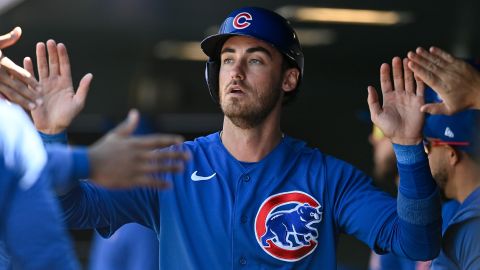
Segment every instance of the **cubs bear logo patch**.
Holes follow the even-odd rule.
[[[317,230],[315,224],[321,222],[323,213],[321,210],[322,207],[318,201],[310,195],[300,191],[291,191],[273,195],[269,197],[263,202],[258,211],[255,220],[255,234],[258,243],[265,252],[276,259],[291,262],[300,260],[312,253],[316,248],[318,244],[317,239],[319,235]]]

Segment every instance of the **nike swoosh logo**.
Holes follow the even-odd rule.
[[[207,176],[201,176],[197,175],[197,172],[199,171],[194,171],[196,172],[193,172],[191,176],[191,180],[196,181],[203,181],[208,180],[212,178],[217,174],[215,173],[211,174],[213,175]]]

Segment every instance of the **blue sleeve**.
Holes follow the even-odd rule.
[[[41,138],[46,148],[48,156],[48,166],[50,169],[55,171],[55,177],[51,179],[53,187],[57,194],[64,194],[69,190],[78,184],[78,180],[87,178],[90,174],[90,165],[88,155],[87,148],[83,147],[69,147],[65,146],[67,142],[67,136],[66,132],[50,135],[39,132]]]
[[[56,134],[46,134],[39,131],[38,132],[45,146],[53,144],[57,144],[66,145],[68,144],[68,137],[66,131]]]
[[[80,147],[68,147],[61,145],[47,145],[46,149],[48,156],[47,169],[51,171],[53,176],[51,179],[51,185],[57,194],[64,194],[78,184],[78,180],[87,178],[89,175],[90,167],[86,148]]]
[[[78,181],[88,176],[90,168],[87,152],[85,148],[71,148],[71,150],[59,145],[66,143],[66,133],[50,135],[40,133],[42,139],[47,146],[50,152],[49,159],[49,164],[57,169],[63,162],[65,167],[60,169],[60,174],[56,181],[56,186],[55,190],[58,195],[63,208],[66,221],[69,227],[78,229],[97,228],[100,233],[105,236],[109,236],[125,223],[136,222],[151,228],[156,229],[158,225],[158,198],[155,190],[151,189],[114,190],[110,190],[99,187],[92,184],[87,181]],[[71,166],[71,171],[68,178],[68,172],[65,168]]]
[[[96,228],[101,235],[107,238],[114,233],[118,228],[127,223],[135,222],[158,231],[160,210],[158,192],[160,190],[148,188],[137,188],[125,190],[111,190],[96,186],[86,181],[79,181],[81,182],[65,195],[59,197],[62,206],[64,211],[64,217],[68,226],[75,229],[83,229]]]
[[[480,269],[480,218],[474,218],[461,223],[455,224],[450,228],[448,230],[445,235],[445,242],[443,246],[446,256],[456,264],[459,269],[472,270]]]
[[[41,176],[31,188],[25,190],[18,187],[12,195],[10,206],[7,210],[4,229],[5,233],[5,247],[11,259],[11,267],[14,269],[79,269],[72,247],[70,240],[65,229],[62,225],[59,205],[49,187],[48,176],[45,170]],[[5,180],[5,174],[2,174],[2,181]]]
[[[397,211],[397,206],[403,202],[396,202],[394,198],[374,187],[371,179],[352,166],[331,157],[327,163],[326,178],[330,185],[329,189],[333,204],[337,226],[343,232],[353,235],[368,245],[378,253],[383,254],[389,252],[414,260],[428,260],[436,257],[440,249],[441,231],[440,203],[436,189],[425,198],[418,199],[414,196],[405,198],[411,200],[407,206],[400,206]],[[401,183],[404,178],[413,178],[417,181],[432,181],[427,160],[417,160],[416,163],[404,166],[400,173]],[[419,219],[422,214],[432,218]],[[437,211],[437,206],[439,211],[432,216],[431,212]],[[406,217],[400,217],[400,210]]]

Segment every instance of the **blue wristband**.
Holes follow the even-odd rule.
[[[39,131],[38,132],[39,134],[44,144],[44,145],[53,144],[62,144],[66,145],[68,141],[66,130],[60,133],[54,134],[46,134]]]

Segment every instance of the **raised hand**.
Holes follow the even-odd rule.
[[[12,102],[20,105],[26,109],[31,110],[42,103],[39,91],[39,85],[33,75],[14,63],[0,51],[0,97],[4,98]],[[0,36],[0,49],[3,49],[13,45],[18,41],[21,36],[22,32],[20,27],[15,27],[10,33]]]
[[[407,66],[408,59],[403,59],[403,73],[402,70],[402,60],[398,57],[394,57],[392,63],[393,85],[390,75],[390,66],[385,63],[381,65],[380,72],[380,77],[383,100],[383,105],[380,104],[376,90],[373,86],[368,86],[368,103],[372,120],[374,124],[380,128],[386,136],[390,138],[393,143],[405,145],[416,145],[422,141],[422,131],[424,120],[424,114],[420,111],[420,107],[424,104],[424,85],[422,81],[415,79],[412,72]]]
[[[169,187],[169,183],[154,178],[152,174],[156,173],[173,172],[177,172],[183,169],[183,163],[190,157],[187,153],[180,151],[158,151],[158,149],[183,142],[183,137],[176,135],[149,135],[138,137],[131,136],[138,123],[139,115],[136,110],[131,110],[127,119],[115,129],[106,135],[88,149],[88,153],[91,166],[91,179],[98,184],[110,188],[126,188],[138,186],[144,186],[160,188],[165,188]]]
[[[77,90],[74,90],[71,75],[71,69],[68,54],[65,46],[61,43],[57,44],[52,40],[48,40],[46,45],[40,42],[36,47],[37,64],[39,81],[42,91],[43,104],[31,111],[32,117],[37,130],[47,134],[53,134],[61,132],[68,127],[73,120],[83,108],[92,78],[92,74],[85,75],[81,80]],[[24,68],[32,74],[34,74],[32,60],[28,57],[24,59]],[[48,52],[48,61],[47,56],[46,48]]]
[[[450,115],[465,109],[472,108],[480,109],[480,73],[474,67],[463,61],[436,47],[431,47],[429,52],[420,47],[414,52],[408,52],[409,61],[408,66],[414,73],[417,76],[439,94],[443,101],[442,103],[425,104],[420,110],[432,114],[443,114]]]

